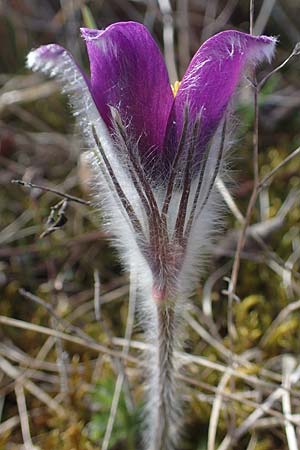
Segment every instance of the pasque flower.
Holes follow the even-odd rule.
[[[270,60],[274,52],[275,38],[263,36],[258,37],[235,31],[226,31],[213,36],[202,45],[193,58],[181,82],[176,85],[177,92],[172,92],[165,64],[156,43],[143,25],[135,22],[115,23],[104,30],[81,29],[86,44],[90,63],[90,76],[86,75],[78,66],[68,51],[55,44],[43,46],[28,54],[28,66],[58,78],[69,96],[89,150],[89,159],[95,175],[94,193],[101,206],[106,225],[115,236],[126,266],[137,272],[147,333],[156,344],[152,364],[147,445],[149,449],[162,450],[173,448],[176,440],[176,422],[180,409],[175,399],[175,364],[173,356],[180,323],[180,312],[191,293],[211,244],[211,240],[220,220],[220,209],[215,188],[216,177],[224,168],[224,160],[229,141],[230,120],[228,114],[231,99],[246,69],[266,59]]]

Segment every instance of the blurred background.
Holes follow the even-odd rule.
[[[103,28],[114,22],[131,20],[145,23],[165,55],[171,81],[180,80],[191,58],[202,42],[217,32],[231,28],[249,32],[249,0],[108,0],[0,0],[0,340],[0,450],[30,449],[93,450],[102,448],[132,450],[140,448],[139,431],[143,398],[142,390],[143,378],[140,362],[143,339],[142,331],[136,325],[128,357],[122,353],[127,316],[129,281],[109,243],[109,236],[102,232],[100,221],[89,205],[88,174],[79,157],[82,144],[66,100],[55,83],[25,69],[25,57],[31,49],[47,43],[59,43],[71,51],[78,63],[88,71],[87,56],[79,31],[80,26]],[[186,433],[180,450],[206,450],[209,429],[217,448],[228,431],[239,429],[252,412],[283,384],[288,387],[288,402],[283,406],[281,396],[245,428],[232,448],[242,450],[297,450],[300,446],[292,448],[285,414],[292,414],[292,428],[300,443],[300,392],[298,378],[290,376],[299,363],[300,345],[300,283],[299,264],[300,252],[299,219],[300,159],[296,156],[276,172],[275,180],[262,190],[253,215],[253,222],[262,242],[247,238],[237,285],[238,300],[233,306],[234,333],[228,333],[227,313],[226,278],[230,276],[241,216],[228,211],[226,231],[216,246],[214,256],[193,300],[194,309],[187,319],[188,337],[184,352],[196,357],[182,368],[187,390]],[[300,60],[295,57],[269,80],[260,94],[259,167],[261,177],[266,175],[300,145]],[[234,183],[232,194],[238,208],[244,216],[253,186],[252,162],[253,96],[249,83],[239,92],[237,108],[238,127],[232,160]],[[256,0],[254,16],[254,34],[278,35],[279,43],[273,68],[287,58],[300,38],[300,0]],[[11,183],[17,179],[81,198],[64,202],[60,195]],[[110,412],[119,373],[126,375],[115,416]],[[215,424],[210,418],[219,388],[224,391]],[[259,80],[272,68],[265,65],[258,72]],[[228,378],[226,366],[231,366],[236,374]]]

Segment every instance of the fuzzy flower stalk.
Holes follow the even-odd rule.
[[[143,25],[135,22],[114,23],[105,30],[81,29],[86,45],[90,63],[90,77],[83,72],[67,50],[55,44],[43,46],[31,52],[27,60],[28,67],[58,79],[69,97],[89,151],[87,155],[95,177],[94,194],[106,228],[113,234],[125,267],[135,272],[138,283],[138,309],[151,349],[146,357],[148,379],[145,442],[146,450],[170,450],[176,448],[182,415],[181,387],[177,384],[178,364],[174,357],[175,351],[179,350],[183,339],[182,311],[187,305],[211,249],[214,233],[220,229],[222,211],[215,186],[216,176],[224,172],[226,152],[229,146],[229,129],[228,110],[233,95],[246,69],[272,57],[275,46],[275,38],[263,36],[256,37],[236,31],[226,31],[213,36],[202,45],[193,58],[180,84],[176,84],[172,92],[165,64],[156,43]]]

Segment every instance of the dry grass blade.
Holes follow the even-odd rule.
[[[24,450],[37,450],[37,447],[34,446],[32,440],[30,430],[28,414],[23,386],[16,382],[15,390],[20,420],[23,439],[24,445]]]
[[[33,324],[15,319],[4,316],[0,316],[0,324],[6,325],[31,331],[50,336],[57,337],[69,342],[88,348],[97,352],[102,353],[115,357],[124,359],[130,361],[134,363],[138,363],[138,359],[131,356],[126,356],[121,352],[116,351],[95,342],[78,337],[69,335],[63,332],[57,331],[46,327]]]
[[[278,384],[265,380],[259,378],[253,375],[249,375],[245,373],[237,367],[228,367],[218,362],[211,361],[210,359],[201,356],[180,352],[176,352],[175,355],[180,361],[181,366],[188,366],[191,364],[195,364],[200,366],[206,368],[222,373],[227,372],[232,376],[258,388],[265,388],[266,392],[270,392],[278,388]],[[149,349],[149,344],[133,340],[132,339],[129,346],[141,350],[145,350]],[[122,338],[113,338],[112,341],[114,345],[122,346],[126,345],[126,341]],[[296,398],[300,398],[300,392],[296,390],[291,390],[291,394]],[[274,379],[281,379],[281,377],[274,374],[273,373]],[[268,379],[270,376],[270,372],[268,372]],[[248,365],[251,363],[247,361]],[[237,354],[236,356],[237,360],[238,358]],[[245,361],[242,365],[244,366]]]
[[[216,186],[230,210],[236,219],[242,224],[243,224],[245,219],[244,218],[236,203],[220,176],[217,176],[216,181]]]
[[[67,417],[67,413],[63,407],[54,399],[50,397],[47,393],[37,386],[32,382],[24,377],[21,371],[12,365],[4,358],[0,355],[0,366],[1,370],[14,380],[25,388],[33,395],[39,400],[46,405],[59,416],[63,418]]]
[[[231,376],[226,371],[221,379],[217,389],[217,393],[214,400],[210,418],[208,433],[208,443],[207,450],[215,450],[216,436],[218,426],[218,422],[221,408],[223,399],[223,392]]]
[[[235,431],[234,434],[228,434],[218,448],[218,450],[227,450],[231,449],[232,445],[238,441],[246,432],[254,426],[258,419],[259,419],[265,414],[270,413],[270,409],[276,401],[280,400],[286,391],[285,386],[283,385],[278,388],[259,406],[249,415]],[[291,385],[297,383],[300,378],[300,371],[296,369],[290,376],[290,381]],[[286,415],[285,418],[290,421],[291,417]]]
[[[4,421],[0,424],[0,437],[5,435],[5,434],[9,432],[20,423],[20,417],[18,416],[14,416]]]
[[[283,372],[283,386],[288,390],[291,386],[291,375],[296,366],[296,362],[294,358],[288,355],[285,355],[282,360]],[[285,428],[288,445],[289,450],[299,450],[295,428],[287,419],[285,422]],[[286,389],[282,396],[282,407],[283,413],[285,417],[290,417],[292,413],[291,398],[289,393]]]
[[[216,18],[216,19],[206,26],[203,30],[203,36],[209,37],[210,36],[214,33],[219,32],[228,21],[233,13],[236,7],[239,2],[239,0],[228,0],[220,13]]]
[[[15,90],[8,92],[3,93],[0,98],[0,113],[4,111],[8,107],[15,104],[25,103],[30,102],[41,99],[41,98],[48,97],[52,94],[58,90],[58,85],[53,81],[49,81],[44,83],[23,89]]]
[[[267,24],[271,14],[276,2],[276,0],[264,0],[256,20],[253,29],[253,34],[256,35],[262,35]]]
[[[163,29],[164,51],[166,63],[168,70],[171,83],[177,82],[178,78],[177,69],[175,63],[176,59],[175,55],[174,32],[174,26],[173,13],[171,4],[170,0],[157,0],[162,15],[163,21]]]
[[[100,321],[101,317],[101,312],[100,293],[101,284],[100,282],[99,271],[95,269],[94,272],[94,305],[95,317],[97,321]]]
[[[289,315],[293,312],[299,309],[300,309],[300,300],[288,304],[284,309],[281,310],[279,314],[273,321],[270,326],[266,331],[261,340],[260,344],[261,344],[263,348],[267,343],[270,337],[275,330],[282,322],[286,320]]]
[[[130,347],[131,336],[133,331],[134,319],[136,303],[137,287],[136,273],[131,272],[130,279],[130,287],[129,304],[128,313],[125,332],[125,338],[126,344],[123,349],[124,356],[128,355]],[[109,419],[107,425],[102,445],[102,450],[106,450],[108,449],[111,436],[114,424],[120,397],[125,375],[123,370],[118,376],[112,401]]]

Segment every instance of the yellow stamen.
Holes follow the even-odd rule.
[[[171,84],[172,91],[174,96],[175,97],[177,93],[181,83],[180,81],[177,81],[173,84]]]

